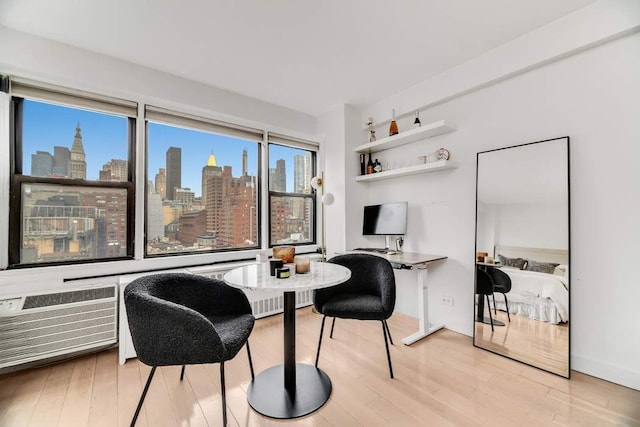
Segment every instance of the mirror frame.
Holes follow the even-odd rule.
[[[476,159],[476,192],[474,249],[474,273],[473,318],[473,346],[481,349],[544,371],[569,379],[571,375],[571,320],[568,326],[567,355],[566,365],[567,367],[566,375],[546,369],[545,368],[493,350],[476,344],[476,322],[477,315],[476,310],[477,268],[478,236],[478,199],[480,158],[483,154],[528,146],[547,142],[564,140],[566,151],[567,199],[566,203],[567,215],[567,272],[568,276],[567,285],[569,290],[567,303],[569,312],[572,313],[571,304],[571,276],[570,271],[572,267],[571,256],[571,222],[570,159],[570,136],[559,137],[526,143],[477,152]],[[573,319],[570,314],[568,319]]]

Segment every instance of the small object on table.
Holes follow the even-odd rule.
[[[276,278],[281,279],[289,278],[290,276],[290,272],[288,267],[283,267],[281,268],[276,268],[275,272]]]
[[[309,273],[310,269],[310,258],[307,256],[296,256],[294,260],[295,264],[295,270],[297,274],[304,274]]]
[[[277,258],[281,259],[285,263],[292,263],[294,259],[295,253],[295,246],[274,246],[273,249],[273,258]]]
[[[488,252],[477,252],[476,254],[477,258],[477,262],[484,262],[484,259],[487,255],[488,257]]]
[[[292,277],[295,276],[296,272],[296,267],[295,263],[287,263],[282,267],[287,268],[288,268],[290,276]]]
[[[284,263],[283,263],[282,259],[276,258],[269,260],[270,264],[270,273],[271,277],[276,275],[276,270],[283,267]]]

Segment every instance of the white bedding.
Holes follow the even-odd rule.
[[[519,304],[530,304],[534,301],[541,299],[548,299],[556,308],[560,317],[560,321],[567,322],[569,318],[568,291],[568,282],[565,277],[553,274],[535,272],[513,268],[503,267],[501,270],[511,277],[512,287],[511,291],[507,295],[510,307],[510,312],[515,312],[511,308],[513,302],[513,309],[517,309]],[[548,320],[543,317],[539,320]]]

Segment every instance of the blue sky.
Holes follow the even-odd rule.
[[[87,179],[92,180],[97,179],[103,164],[113,159],[127,159],[127,119],[120,117],[32,101],[25,100],[23,122],[23,174],[31,174],[31,155],[38,151],[46,151],[53,154],[53,146],[63,146],[70,149],[74,140],[76,126],[80,124],[87,164]],[[201,172],[206,163],[211,152],[215,155],[218,166],[231,166],[235,177],[242,174],[242,150],[248,149],[248,174],[257,176],[258,146],[256,142],[151,123],[149,127],[148,168],[149,179],[153,180],[159,168],[166,166],[166,150],[172,146],[182,148],[182,186],[191,188],[197,196],[201,196]],[[293,155],[304,151],[271,145],[270,167],[275,167],[276,160],[285,159],[287,170],[287,190],[293,190]]]

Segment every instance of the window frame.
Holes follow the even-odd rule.
[[[234,252],[262,250],[263,230],[262,217],[263,205],[262,186],[269,180],[263,176],[262,160],[264,156],[264,130],[207,118],[151,105],[145,105],[144,130],[144,146],[145,158],[144,171],[145,175],[144,196],[144,224],[143,259],[150,259],[196,255],[205,255]],[[255,191],[256,195],[255,217],[256,225],[256,240],[253,246],[214,249],[207,250],[174,252],[150,254],[148,250],[148,223],[147,219],[149,192],[148,184],[150,180],[149,171],[149,123],[153,123],[158,125],[175,127],[193,131],[246,140],[256,144],[257,150],[257,166]]]
[[[267,190],[268,196],[267,200],[268,208],[268,214],[267,245],[269,249],[286,243],[274,243],[271,238],[272,234],[272,199],[278,197],[288,197],[305,199],[309,199],[311,203],[310,232],[310,241],[306,241],[297,243],[289,242],[285,245],[296,246],[317,245],[317,190],[312,188],[310,193],[306,193],[286,192],[271,190],[270,181],[270,175],[267,167]],[[291,138],[270,132],[266,149],[269,163],[270,146],[274,145],[307,151],[311,153],[311,177],[316,176],[317,170],[318,147],[314,144],[303,140],[299,140]]]
[[[136,157],[135,153],[136,141],[137,116],[116,114],[108,108],[99,109],[100,101],[112,99],[98,95],[68,89],[34,84],[28,81],[17,94],[10,91],[9,111],[10,131],[10,181],[9,224],[10,230],[18,230],[8,234],[8,269],[32,268],[67,265],[79,265],[121,260],[134,260],[135,213],[135,190],[136,186],[135,171]],[[21,263],[24,219],[22,215],[22,184],[56,184],[66,187],[87,187],[99,189],[124,189],[126,193],[126,256],[110,257],[28,263]],[[39,177],[23,174],[23,106],[25,100],[104,114],[110,114],[127,119],[127,129],[128,181],[105,181],[84,179]],[[41,98],[37,94],[37,90],[42,90],[44,94]],[[23,96],[22,91],[30,95],[33,90],[34,96]],[[122,101],[130,105],[136,104],[130,101]],[[83,100],[88,102],[82,106]],[[81,101],[75,104],[74,100]],[[55,99],[58,95],[60,100]]]

